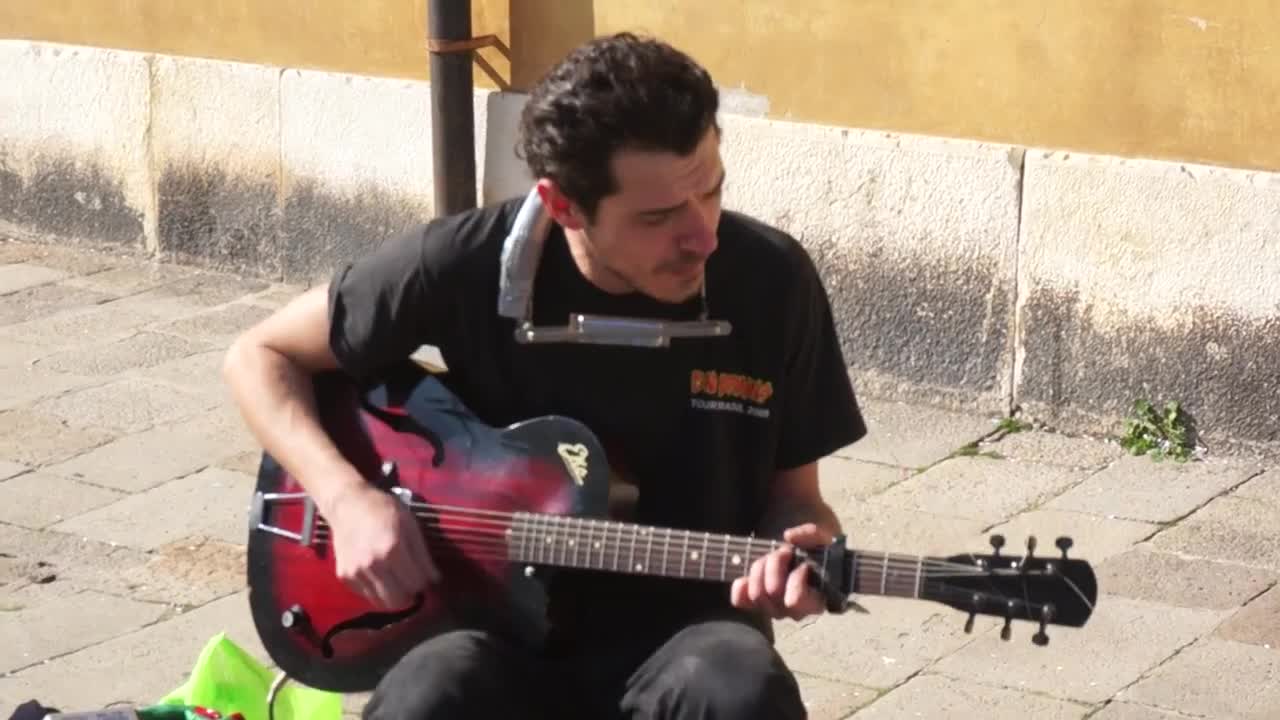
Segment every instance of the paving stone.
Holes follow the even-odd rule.
[[[247,510],[254,483],[253,478],[217,468],[209,468],[200,472],[171,481],[52,526],[53,530],[141,549],[152,549],[188,536],[202,536],[242,545],[247,536]],[[139,524],[136,518],[147,518],[147,523]]]
[[[1216,638],[1206,638],[1187,648],[1144,678],[1118,695],[1116,699],[1212,718],[1230,718],[1242,720],[1273,720],[1280,705],[1280,651]]]
[[[244,302],[275,310],[280,309],[305,292],[307,288],[299,285],[283,284],[273,284],[264,290],[247,297]]]
[[[65,284],[119,296],[125,296],[144,292],[195,274],[195,269],[171,264],[152,262],[144,263],[128,263],[116,268],[68,280]]]
[[[63,311],[51,316],[0,327],[0,338],[10,338],[56,350],[92,345],[130,336],[146,324],[155,321],[154,315],[135,309],[114,307],[114,302]]]
[[[982,457],[959,457],[944,461],[870,499],[870,503],[902,507],[937,514],[968,518],[994,525],[1043,502],[1085,477],[1085,471]]]
[[[57,396],[69,390],[101,381],[91,377],[64,373],[36,366],[0,368],[0,410],[6,410],[30,404],[45,398]]]
[[[1201,609],[1190,609],[1107,595],[1102,596],[1089,622],[1083,628],[1049,627],[1050,645],[1041,648],[1030,641],[1036,626],[1030,623],[1014,623],[1011,641],[1001,641],[998,632],[986,632],[969,646],[944,658],[931,670],[964,680],[1046,694],[1057,698],[1089,703],[1101,703],[1219,623],[1228,613]]]
[[[936,603],[906,599],[863,596],[857,599],[871,614],[851,612],[836,616],[826,615],[778,641],[777,647],[792,669],[818,677],[840,682],[854,680],[866,687],[887,688],[898,684],[937,660],[973,641],[976,636],[963,633],[964,614]],[[975,633],[995,627],[994,619],[979,617],[975,622]]]
[[[1088,478],[1085,482],[1046,504],[1046,509],[1071,510],[1104,516],[1159,523],[1174,521],[1257,473],[1259,468],[1254,464],[1213,460],[1183,463],[1154,461],[1148,457],[1126,456]]]
[[[44,472],[31,472],[0,482],[0,521],[35,529],[41,528],[90,510],[107,505],[123,497],[123,493],[78,482]]]
[[[1069,557],[1082,558],[1090,561],[1095,567],[1106,558],[1123,552],[1161,529],[1158,525],[1134,521],[1111,519],[1081,513],[1049,510],[1033,510],[1019,515],[984,532],[980,541],[985,543],[991,534],[1002,534],[1007,541],[1006,552],[1022,553],[1025,549],[1027,537],[1034,535],[1037,540],[1036,555],[1057,555],[1061,554],[1054,543],[1059,536],[1071,537],[1073,544],[1068,552]]]
[[[218,404],[234,402],[229,388],[222,378],[221,367],[226,354],[225,349],[215,349],[196,353],[184,357],[129,371],[131,375],[161,381],[184,388]]]
[[[144,603],[89,591],[34,600],[30,606],[4,614],[6,622],[0,624],[0,672],[9,672],[38,663],[48,658],[81,649],[143,627],[159,619],[166,612],[163,605]],[[41,586],[35,585],[23,589],[25,594],[33,596],[39,594]]]
[[[56,699],[62,708],[99,708],[111,703],[146,705],[152,704],[184,683],[205,645],[220,632],[260,662],[270,665],[269,658],[257,637],[249,610],[246,592],[240,592],[201,607],[59,658],[57,662],[35,666],[12,675],[5,691],[8,697]]]
[[[1190,555],[1280,570],[1280,544],[1277,540],[1276,528],[1280,527],[1280,507],[1249,498],[1233,497],[1217,497],[1206,506],[1152,539],[1152,544],[1158,548]]]
[[[948,457],[952,452],[987,435],[995,429],[995,421],[989,418],[900,403],[862,399],[859,403],[868,424],[868,435],[861,440],[837,451],[836,455],[851,459],[912,468],[922,468]]]
[[[1260,500],[1275,505],[1280,505],[1280,470],[1270,470],[1248,481],[1235,490],[1235,495],[1242,497]]]
[[[807,720],[841,720],[850,716],[850,714],[874,700],[878,694],[878,690],[811,676],[801,673],[796,673],[800,689],[801,697],[807,712]]]
[[[4,461],[0,461],[0,480],[6,479],[27,471],[29,468],[21,464]]]
[[[852,720],[873,720],[877,718],[911,718],[915,717],[980,718],[987,720],[1020,720],[1034,717],[1038,720],[1074,720],[1086,717],[1092,708],[1087,705],[1021,692],[1005,688],[962,682],[943,676],[925,673],[914,677],[904,684],[890,691],[852,716]]]
[[[227,346],[244,331],[271,314],[272,310],[251,304],[235,303],[187,317],[159,326],[157,330],[187,337],[197,338],[221,347]]]
[[[69,247],[46,243],[31,243],[11,240],[0,245],[0,263],[30,263],[76,275],[86,275],[103,271],[128,261],[124,256],[101,251],[97,248],[90,246]]]
[[[195,393],[169,385],[139,378],[128,378],[72,392],[35,404],[33,408],[65,421],[70,427],[85,428],[103,428],[118,434],[129,433],[199,414],[213,406],[209,400]]]
[[[1005,435],[997,439],[981,443],[981,449],[994,451],[1006,458],[1046,465],[1085,469],[1099,469],[1125,455],[1125,451],[1114,442],[1101,439],[1071,436],[1039,430],[1026,430]]]
[[[1092,716],[1089,720],[1186,720],[1191,717],[1200,718],[1204,716],[1192,716],[1142,705],[1124,702],[1110,702],[1101,710]]]
[[[52,352],[51,348],[37,344],[5,339],[0,336],[0,368],[10,368],[28,366],[41,357]]]
[[[846,509],[851,509],[864,500],[911,476],[915,472],[908,469],[852,460],[832,455],[819,460],[819,473],[820,489],[824,498],[839,515]]]
[[[1156,551],[1145,544],[1095,565],[1099,587],[1109,594],[1184,607],[1229,610],[1237,608],[1272,585],[1278,579],[1275,571],[1197,558],[1185,558],[1175,554]]]
[[[9,589],[35,583],[56,591],[66,588],[71,592],[82,588],[68,586],[67,579],[79,567],[104,564],[114,549],[110,545],[56,532],[32,530],[0,522],[0,585]]]
[[[243,452],[221,460],[217,463],[218,467],[256,477],[260,470],[262,459],[262,453],[260,450]]]
[[[1251,601],[1229,619],[1217,628],[1214,635],[1222,639],[1261,646],[1267,649],[1280,651],[1280,586],[1272,586],[1269,590]]]
[[[0,296],[20,290],[57,281],[66,277],[69,274],[63,271],[28,263],[17,263],[13,264],[0,265]]]
[[[109,343],[67,350],[43,358],[36,363],[35,367],[84,376],[112,376],[131,369],[150,367],[168,361],[184,358],[209,349],[208,343],[164,333],[143,331]]]
[[[271,284],[265,281],[239,277],[235,275],[196,270],[188,275],[134,296],[138,300],[171,298],[198,309],[204,309],[224,304],[267,289]]]
[[[985,540],[977,540],[985,524],[980,521],[926,513],[907,509],[864,503],[839,516],[851,547],[866,551],[946,556],[966,552],[989,552]]]
[[[7,295],[0,296],[0,326],[29,321],[49,316],[64,310],[95,305],[112,298],[108,295],[90,290],[72,287],[59,283],[52,283],[24,289]]]
[[[46,412],[29,408],[18,408],[0,412],[0,459],[34,467],[61,461],[109,441],[116,435],[104,429],[91,426],[74,427],[67,424],[63,419]]]
[[[121,437],[93,450],[61,463],[44,468],[47,472],[129,492],[138,492],[195,472],[207,466],[242,453],[249,441],[247,431],[234,424],[234,419],[224,412],[206,411],[195,417]],[[182,452],[171,452],[172,448],[180,448]]]

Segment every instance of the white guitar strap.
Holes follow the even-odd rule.
[[[668,347],[672,338],[725,337],[731,333],[731,325],[727,320],[709,320],[704,287],[703,316],[697,321],[671,321],[571,313],[565,326],[534,326],[532,319],[533,288],[539,261],[553,220],[546,211],[535,187],[526,196],[503,245],[499,281],[498,314],[516,321],[515,339],[522,344],[564,342],[651,347]]]

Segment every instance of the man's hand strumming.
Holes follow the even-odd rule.
[[[366,485],[352,488],[338,497],[330,509],[327,518],[331,528],[331,537],[336,558],[336,574],[349,587],[385,609],[397,608],[411,603],[415,594],[424,589],[428,582],[437,582],[441,577],[428,553],[421,528],[411,509],[395,497],[374,487]]]

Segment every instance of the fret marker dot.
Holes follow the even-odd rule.
[[[741,557],[738,555],[734,555],[732,558],[732,563],[733,565],[737,565],[741,564]]]
[[[572,546],[575,544],[575,540],[571,539],[568,540],[568,545]]]
[[[548,535],[545,539],[548,544],[552,543],[553,542],[553,538],[549,536]]]
[[[690,553],[691,560],[692,559],[697,560],[699,556],[699,554],[696,550]]]
[[[642,571],[643,567],[642,564],[637,564],[635,567],[636,571]]]
[[[597,549],[599,549],[601,547],[601,543],[597,541],[597,542],[594,543],[594,547]]]

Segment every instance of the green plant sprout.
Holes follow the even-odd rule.
[[[1189,418],[1177,401],[1167,401],[1161,410],[1146,399],[1137,399],[1133,406],[1132,415],[1124,420],[1124,432],[1119,442],[1122,447],[1133,455],[1149,455],[1158,462],[1168,457],[1178,462],[1184,462],[1190,459],[1193,453],[1193,444],[1189,437],[1188,426]]]

